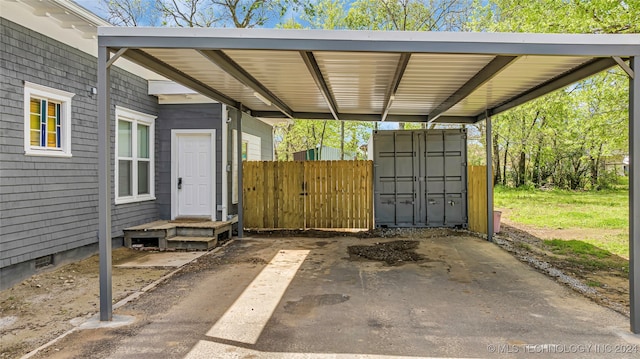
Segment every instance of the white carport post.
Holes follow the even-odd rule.
[[[635,76],[631,72],[629,82],[630,86],[629,109],[629,113],[630,181],[629,203],[630,201],[629,226],[629,273],[630,315],[631,331],[636,334],[640,334],[640,261],[640,222],[637,220],[640,215],[640,80],[637,73],[640,69],[640,56],[635,56],[630,59],[631,69],[635,72]]]
[[[485,114],[486,134],[486,179],[487,207],[487,240],[491,242],[493,239],[493,230],[494,226],[493,219],[493,182],[492,159],[492,150],[493,146],[492,139],[492,128],[491,117],[488,112]]]
[[[111,231],[111,158],[110,154],[111,150],[110,96],[111,85],[110,80],[110,72],[109,49],[105,46],[98,46],[98,66],[97,70],[98,80],[98,99],[97,110],[98,132],[98,165],[99,191],[98,202],[99,224],[98,231],[99,247],[100,315],[100,321],[112,321],[112,254]]]
[[[242,144],[242,118],[244,109],[242,103],[238,107],[236,114],[237,128],[237,176],[238,176],[237,180],[238,202],[237,206],[238,218],[238,238],[243,238],[243,206],[244,202],[243,197],[243,173]]]

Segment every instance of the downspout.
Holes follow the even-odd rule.
[[[220,207],[222,212],[221,217],[222,221],[228,221],[228,174],[227,169],[229,161],[228,158],[228,110],[226,105],[222,104],[221,112],[222,110],[221,139],[221,184],[221,203]]]

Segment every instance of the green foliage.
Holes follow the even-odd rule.
[[[578,265],[588,270],[605,270],[622,266],[624,271],[628,273],[628,262],[621,260],[617,255],[586,242],[579,240],[568,240],[555,239],[543,241],[547,245],[553,253],[569,257],[564,259]]]
[[[495,155],[496,179],[504,185],[522,186],[532,183],[536,186],[550,186],[569,189],[610,189],[618,179],[617,174],[606,171],[606,162],[626,154],[628,150],[628,76],[620,70],[615,68],[571,86],[494,117],[497,148]],[[640,0],[625,1],[599,0],[574,0],[570,1],[544,0],[525,2],[513,0],[493,0],[488,2],[476,0],[473,18],[468,27],[476,31],[539,32],[564,33],[634,33],[640,31]]]
[[[492,0],[487,2],[480,0],[475,0],[474,7],[476,11],[469,27],[476,31],[570,33],[640,33],[640,0],[569,0],[565,1],[557,0],[538,0],[534,1],[506,0]]]
[[[578,228],[611,229],[621,229],[628,228],[628,190],[618,190],[591,192],[584,192],[561,190],[542,191],[533,189],[528,190],[498,186],[495,189],[495,208],[509,209],[511,220],[516,222],[541,228],[555,229]]]
[[[315,148],[319,146],[326,146],[340,149],[342,140],[340,133],[340,122],[336,121],[320,120],[297,120],[290,123],[277,125],[275,138],[276,142],[276,155],[278,160],[292,160],[294,152]],[[358,159],[366,159],[366,154],[361,148],[362,145],[366,144],[373,129],[373,122],[344,121],[344,149],[345,153],[355,153]]]
[[[612,254],[607,251],[599,248],[591,244],[582,241],[576,240],[568,240],[555,239],[551,240],[545,240],[544,243],[551,247],[552,252],[565,255],[570,254],[575,254],[594,257],[601,259],[609,257]]]

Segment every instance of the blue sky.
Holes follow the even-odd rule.
[[[75,2],[90,11],[96,14],[101,17],[106,19],[107,16],[105,12],[102,8],[101,1],[99,0],[72,0]]]

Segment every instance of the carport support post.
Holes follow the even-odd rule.
[[[492,139],[492,124],[490,115],[487,112],[486,117],[486,177],[487,209],[487,240],[491,242],[493,239],[493,230],[494,226],[493,219],[493,189],[492,152],[493,146]]]
[[[97,87],[98,91],[97,117],[98,125],[98,170],[99,192],[98,201],[99,223],[98,231],[99,247],[99,277],[100,321],[112,321],[112,254],[111,231],[111,196],[110,145],[111,141],[110,130],[110,66],[106,63],[109,59],[109,50],[104,46],[99,46],[98,53],[98,83]]]
[[[242,115],[243,107],[241,103],[238,107],[236,114],[237,128],[237,164],[238,168],[237,173],[238,178],[237,181],[238,185],[237,189],[238,193],[238,238],[243,238],[243,173],[242,144]]]
[[[635,56],[630,59],[630,63],[631,67],[635,73],[635,76],[630,76],[629,119],[629,130],[630,184],[629,201],[630,205],[629,218],[629,258],[630,318],[631,331],[636,334],[640,334],[640,224],[637,219],[640,214],[640,80],[638,77],[640,70],[640,56]]]

